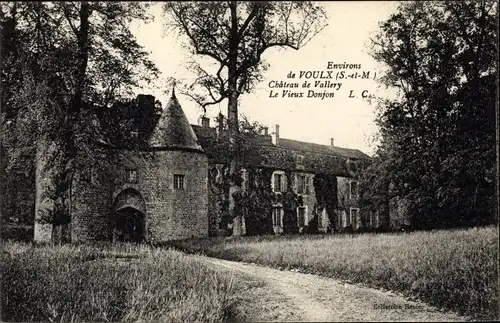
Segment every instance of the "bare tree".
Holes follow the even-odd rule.
[[[195,54],[209,57],[216,62],[216,72],[211,73],[202,68],[200,64],[193,63],[192,67],[199,77],[188,89],[188,95],[204,109],[208,106],[228,100],[228,126],[231,158],[230,171],[229,211],[233,219],[233,236],[241,236],[241,217],[235,206],[233,195],[240,190],[237,179],[239,175],[239,160],[234,152],[238,131],[238,100],[241,94],[250,92],[252,88],[261,78],[266,65],[261,56],[267,49],[275,47],[287,47],[298,50],[326,26],[326,14],[321,6],[306,1],[260,2],[226,1],[222,2],[169,2],[164,4],[164,10],[172,19],[167,19],[166,26],[188,37],[190,50]],[[196,89],[203,89],[205,95],[196,94]]]

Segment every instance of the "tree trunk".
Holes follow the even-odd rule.
[[[229,198],[229,213],[233,220],[233,236],[241,236],[242,231],[241,222],[241,215],[235,202],[234,198],[234,194],[237,194],[240,190],[239,182],[236,180],[240,174],[239,157],[236,152],[236,140],[238,133],[237,103],[237,99],[230,98],[228,106],[228,115],[232,117],[228,117],[229,131],[230,151],[232,158],[229,171],[230,177]]]
[[[229,172],[230,176],[229,201],[229,213],[233,220],[233,236],[241,236],[242,232],[241,222],[241,215],[234,200],[234,195],[240,191],[239,182],[235,180],[240,176],[239,157],[236,152],[237,138],[239,130],[238,127],[238,100],[237,77],[236,73],[237,67],[238,41],[238,28],[237,21],[236,2],[232,1],[230,4],[231,10],[231,18],[232,22],[231,31],[231,37],[229,54],[228,83],[228,89],[230,94],[228,100],[228,125],[230,149],[231,159]]]
[[[80,3],[79,17],[80,19],[80,27],[76,35],[78,48],[76,65],[77,67],[74,75],[75,79],[75,92],[67,112],[66,131],[66,136],[60,140],[66,141],[64,146],[59,147],[64,150],[63,164],[57,170],[64,171],[74,160],[77,157],[78,149],[75,138],[79,129],[78,124],[81,118],[80,114],[83,107],[83,96],[85,84],[86,70],[88,65],[89,49],[89,32],[90,24],[89,20],[91,12],[89,3],[85,1]],[[54,205],[53,211],[56,218],[53,230],[53,235],[52,240],[56,242],[70,242],[71,238],[71,214],[67,198],[71,194],[70,190],[72,183],[73,175],[65,173],[56,184],[58,187],[60,196],[56,196],[57,201]]]
[[[56,148],[55,143],[46,139],[43,139],[38,143],[35,164],[35,179],[36,183],[35,204],[34,241],[41,242],[49,242],[52,238],[52,219],[55,211],[54,206],[54,202],[51,198],[54,187],[54,183],[51,177],[51,172],[48,166],[48,161],[51,155],[55,152]]]

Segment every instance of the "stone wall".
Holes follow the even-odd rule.
[[[115,170],[113,183],[95,171],[92,177],[92,186],[81,183],[73,202],[74,208],[72,226],[72,241],[99,240],[111,240],[113,235],[113,205],[117,196],[123,191],[130,188],[139,192],[146,204],[146,240],[160,242],[169,240],[196,237],[204,237],[208,235],[208,203],[207,180],[208,168],[207,159],[204,154],[184,151],[161,151],[148,155],[143,158],[132,152],[124,151],[123,156]],[[185,190],[174,190],[173,174],[184,175]],[[137,180],[130,183],[127,178],[127,170],[136,170]]]
[[[128,163],[124,163],[119,177],[121,181],[117,183],[113,193],[113,199],[126,188],[134,188],[141,194],[146,203],[147,239],[153,241],[163,241],[195,237],[204,237],[208,235],[208,190],[207,186],[208,166],[207,157],[203,154],[184,151],[158,151],[151,160],[144,160],[132,155]],[[174,174],[184,175],[185,190],[174,189]],[[137,169],[137,183],[126,183],[126,169]]]
[[[111,192],[113,184],[109,179],[110,174],[106,173],[101,169],[95,167],[91,169],[82,170],[76,174],[72,190],[71,209],[72,216],[71,219],[71,241],[76,242],[80,241],[99,240],[111,240],[112,226],[110,219],[110,215],[112,199]]]
[[[316,198],[316,194],[313,183],[315,174],[298,170],[298,171],[288,173],[282,172],[283,174],[288,175],[284,182],[286,184],[292,181],[292,187],[295,192],[297,192],[297,186],[298,182],[296,176],[302,174],[309,177],[309,192],[302,194],[303,206],[307,207],[306,224],[300,227],[300,231],[303,231],[307,225],[317,225],[319,232],[327,232],[330,225],[329,217],[325,210],[315,210],[317,202]],[[338,183],[337,197],[339,208],[337,211],[337,217],[338,221],[337,228],[342,228],[342,215],[347,217],[348,222],[344,229],[350,226],[349,219],[350,208],[359,208],[359,200],[358,196],[352,197],[350,195],[350,181],[353,179],[346,177],[337,177]],[[216,197],[212,194],[209,194],[210,198],[210,212],[215,216],[219,214],[220,208],[212,199]],[[364,225],[361,214],[361,208],[359,211],[359,223],[356,228],[357,229]],[[213,218],[210,223],[217,223],[219,219]],[[274,228],[274,232],[281,232],[281,228]],[[212,234],[222,235],[214,230]],[[319,214],[315,215],[315,211],[319,212]],[[314,219],[316,215],[318,219]],[[291,176],[294,178],[289,178]]]

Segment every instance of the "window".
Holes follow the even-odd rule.
[[[325,227],[326,217],[326,210],[324,207],[320,212],[318,209],[318,227],[321,228]]]
[[[274,207],[272,210],[272,222],[273,226],[283,227],[283,208],[281,207]]]
[[[176,174],[174,174],[174,189],[179,190],[184,190],[185,188],[184,175]]]
[[[357,227],[358,226],[359,216],[359,209],[357,208],[351,208],[350,211],[350,223],[353,227]]]
[[[285,189],[285,176],[283,172],[275,172],[273,175],[273,191],[276,192],[283,192]]]
[[[128,183],[137,183],[138,181],[138,174],[136,169],[130,169],[126,170],[126,179]]]
[[[358,161],[349,160],[348,162],[348,166],[350,170],[350,171],[355,172],[358,170]]]
[[[306,175],[297,175],[297,194],[309,194],[310,192],[311,181],[311,177]]]
[[[306,181],[307,179],[305,175],[297,175],[297,194],[304,194],[306,191]]]
[[[297,194],[309,194],[310,192],[310,187],[311,177],[306,175],[299,174],[298,176],[297,174]]]
[[[358,196],[358,182],[354,181],[351,181],[350,184],[350,198],[354,198]]]
[[[138,132],[136,131],[131,131],[131,138],[135,138],[134,139],[138,138]]]
[[[303,206],[304,207],[299,207],[297,210],[297,214],[298,220],[297,218],[298,227],[303,227],[306,225],[307,219],[307,208]]]
[[[348,223],[347,225],[347,216],[345,210],[343,210],[341,211],[342,227],[346,228],[344,227],[347,227]]]

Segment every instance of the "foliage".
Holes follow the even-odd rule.
[[[38,195],[54,202],[56,208],[48,210],[48,222],[56,222],[57,214],[69,217],[67,203],[75,173],[95,165],[105,165],[116,159],[101,153],[95,142],[105,140],[106,131],[111,130],[101,123],[103,115],[115,118],[107,109],[116,109],[115,101],[126,98],[141,81],[149,81],[157,75],[157,70],[130,32],[130,22],[135,19],[146,21],[145,9],[148,5],[141,3],[112,3],[86,2],[76,3],[15,2],[1,4],[2,32],[2,58],[8,62],[7,68],[2,68],[2,107],[7,107],[2,118],[2,141],[6,143],[8,159],[7,171],[20,165],[34,167],[33,157],[37,155],[36,161],[46,183],[36,187],[42,191]]]
[[[267,67],[261,55],[268,49],[274,47],[288,47],[297,50],[302,47],[326,26],[325,13],[322,7],[308,2],[260,2],[230,1],[216,4],[207,2],[191,3],[167,2],[164,6],[165,13],[172,19],[165,20],[166,27],[188,37],[188,47],[193,54],[206,56],[214,60],[218,67],[215,73],[208,72],[199,64],[193,62],[193,70],[198,73],[199,77],[194,83],[189,86],[187,94],[204,108],[212,104],[216,104],[233,95],[237,97],[243,93],[250,93],[254,85],[261,80],[262,73]],[[198,93],[201,89],[205,90],[204,94]]]
[[[338,187],[337,178],[335,175],[323,173],[324,174],[317,174],[314,176],[313,183],[316,196],[317,205],[316,209],[320,212],[325,208],[328,215],[331,228],[334,232],[338,230],[337,225],[338,221],[337,219],[338,199]]]
[[[495,222],[494,180],[495,176],[495,97],[497,72],[495,56],[497,52],[496,29],[497,3],[492,1],[469,1],[457,2],[446,1],[442,2],[408,2],[401,4],[396,13],[380,25],[380,31],[372,40],[372,56],[387,66],[386,75],[381,79],[384,85],[398,89],[400,95],[395,99],[380,100],[377,122],[380,129],[381,142],[373,165],[365,176],[366,192],[379,193],[391,186],[391,195],[407,199],[414,226],[418,228],[449,227],[485,224]],[[365,196],[371,203],[380,204],[384,197]]]
[[[275,195],[271,189],[271,181],[272,171],[268,169],[261,169],[253,167],[246,168],[249,182],[249,189],[244,191],[240,191],[235,198],[236,203],[242,211],[245,218],[246,231],[246,235],[253,235],[268,234],[272,233],[272,224],[271,213],[273,202],[275,199]]]
[[[235,291],[233,287],[232,277],[215,271],[209,267],[199,259],[174,251],[135,245],[93,246],[38,246],[23,244],[8,243],[3,245],[1,258],[2,286],[2,318],[7,321],[47,321],[56,322],[135,321],[147,322],[170,321],[188,321],[219,322],[227,318],[233,301]]]
[[[114,102],[110,108],[99,111],[99,115],[103,127],[104,136],[109,144],[115,147],[126,147],[130,149],[147,147],[149,138],[157,123],[162,111],[161,103],[152,96],[148,95],[140,95],[134,99],[127,99]]]
[[[278,205],[282,206],[284,211],[283,228],[284,233],[298,233],[297,218],[297,207],[303,204],[302,198],[294,192],[290,186],[285,192],[273,192],[271,185],[272,169],[251,167],[248,167],[247,170],[250,180],[249,191],[239,191],[235,196],[235,200],[239,210],[245,214],[246,235],[257,235],[273,233],[271,214],[273,206]],[[290,173],[286,178],[291,178]]]
[[[231,215],[228,209],[228,199],[231,180],[240,186],[243,181],[243,172],[232,177],[229,168],[230,158],[225,159],[219,167],[214,167],[210,178],[212,179],[210,187],[212,191],[217,197],[222,227],[225,228],[235,216],[245,215],[246,235],[252,235],[272,233],[271,211],[273,205],[281,205],[284,210],[284,233],[292,233],[298,230],[296,208],[303,203],[301,199],[293,190],[293,180],[288,181],[289,186],[285,192],[278,193],[272,192],[271,181],[273,169],[265,168],[255,165],[260,165],[259,159],[262,155],[259,150],[260,146],[254,142],[265,127],[256,121],[251,121],[243,115],[240,122],[240,130],[236,137],[236,146],[235,153],[242,162],[242,166],[247,172],[249,184],[248,189],[235,192],[233,196],[237,207],[235,214]],[[227,120],[221,113],[216,120],[220,130],[216,141],[211,143],[215,151],[226,152],[229,148],[229,138]],[[292,172],[287,172],[287,179],[293,179]],[[219,153],[223,157],[225,153]]]
[[[282,205],[284,213],[283,226],[283,233],[297,233],[299,229],[298,223],[297,208],[303,204],[302,197],[294,192],[294,182],[295,178],[292,171],[285,171],[285,175],[287,179],[287,189],[285,192],[277,193],[275,199],[274,203]]]
[[[227,225],[232,220],[228,212],[229,179],[228,171],[226,164],[212,166],[209,171],[208,186],[211,198],[216,201],[214,206],[209,208],[209,216],[211,220],[211,224],[214,225],[219,221],[219,230],[227,230]],[[212,232],[213,235],[218,235],[218,232]]]
[[[176,242],[175,246],[185,250],[193,251],[220,258],[274,267],[285,270],[295,270],[344,280],[354,283],[401,292],[409,297],[416,297],[428,303],[444,309],[455,310],[476,320],[496,320],[499,314],[498,299],[498,227],[485,227],[462,230],[447,230],[424,232],[385,234],[292,235],[255,237],[249,237],[241,239],[201,239]]]
[[[234,222],[233,235],[241,235],[241,218],[233,197],[241,189],[236,182],[240,172],[240,160],[237,154],[237,136],[239,131],[238,110],[238,101],[241,94],[250,92],[255,84],[259,82],[266,67],[262,56],[267,49],[275,47],[280,48],[288,47],[297,50],[303,46],[325,26],[325,12],[321,6],[308,1],[300,2],[295,1],[271,2],[231,1],[218,3],[206,2],[172,2],[164,3],[164,11],[171,19],[166,20],[166,26],[187,37],[189,48],[193,55],[208,57],[215,64],[214,71],[209,71],[196,62],[192,62],[192,68],[198,76],[194,83],[186,87],[184,94],[188,95],[205,110],[207,106],[219,103],[227,98],[228,104],[227,115],[228,119],[229,147],[227,153],[231,160],[229,167],[230,177],[230,189],[228,210]]]

